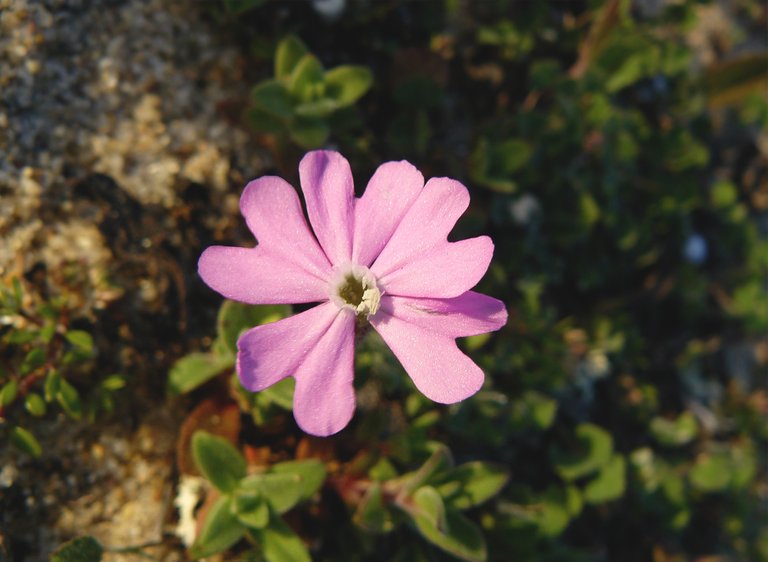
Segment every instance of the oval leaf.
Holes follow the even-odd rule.
[[[33,434],[22,427],[16,426],[11,430],[10,435],[11,440],[16,447],[28,454],[36,458],[41,456],[42,448],[40,444]]]
[[[202,558],[225,550],[236,543],[245,534],[245,529],[238,520],[232,509],[230,496],[221,496],[208,511],[201,530],[190,550],[191,557]]]
[[[235,490],[240,482],[246,476],[246,461],[239,451],[226,440],[203,431],[197,431],[192,438],[192,453],[196,465],[201,472],[216,488],[225,493]]]
[[[371,71],[367,68],[362,66],[344,65],[332,69],[325,73],[326,95],[334,100],[340,107],[349,106],[355,102],[366,93],[371,86],[373,79]]]

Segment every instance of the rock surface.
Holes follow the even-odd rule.
[[[206,5],[174,0],[0,0],[0,241],[0,279],[23,274],[40,264],[47,273],[43,283],[50,295],[77,289],[74,312],[92,320],[107,306],[131,292],[138,296],[123,306],[144,315],[142,322],[153,323],[152,314],[162,314],[170,286],[184,284],[168,253],[186,240],[174,229],[176,217],[188,211],[189,202],[184,200],[190,185],[202,185],[207,200],[222,208],[209,219],[237,212],[237,197],[244,182],[262,172],[266,161],[247,133],[218,109],[247,98],[250,84],[242,78],[243,56],[217,36]],[[32,428],[44,447],[43,458],[33,461],[4,443],[0,450],[0,560],[44,561],[64,541],[83,534],[92,534],[106,546],[117,548],[150,543],[164,543],[145,552],[167,561],[185,559],[184,550],[172,534],[176,517],[172,500],[177,493],[173,461],[178,419],[163,406],[123,404],[117,411],[132,412],[132,419],[92,425],[50,415]],[[101,355],[113,354],[135,369],[131,380],[152,380],[161,388],[171,353],[160,343],[143,353],[130,348],[99,349]],[[116,246],[133,205],[141,225],[124,249]],[[124,318],[117,334],[140,333],[141,325]],[[133,553],[108,553],[105,561],[142,560]],[[96,181],[100,192],[98,205],[81,194]],[[56,276],[68,266],[75,276]]]

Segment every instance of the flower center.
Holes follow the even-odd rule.
[[[331,298],[339,307],[353,310],[357,316],[359,320],[365,320],[371,315],[376,314],[379,308],[382,291],[378,286],[375,277],[367,267],[356,265],[351,265],[346,267],[339,268],[331,283]]]

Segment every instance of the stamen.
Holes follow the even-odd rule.
[[[331,282],[330,293],[331,298],[339,307],[354,310],[359,320],[365,320],[379,310],[382,290],[378,287],[376,277],[365,267],[351,264],[340,268]]]

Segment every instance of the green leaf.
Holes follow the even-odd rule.
[[[584,489],[584,499],[588,502],[594,504],[599,504],[620,498],[624,493],[626,486],[626,462],[623,456],[618,454],[613,456],[609,462],[601,468],[596,477],[587,484]]]
[[[225,493],[234,491],[238,486],[240,482],[246,475],[246,461],[237,449],[224,439],[203,431],[198,431],[193,435],[191,444],[193,457],[196,465],[201,472],[216,488]]]
[[[437,490],[431,486],[423,486],[416,490],[412,498],[413,506],[408,510],[414,518],[418,516],[424,518],[441,533],[445,533],[447,529],[446,510],[445,505],[441,496]]]
[[[652,419],[649,428],[652,435],[659,444],[670,447],[685,445],[694,439],[698,432],[698,424],[694,415],[690,411],[686,411],[672,421],[662,417],[656,417]]]
[[[511,419],[513,426],[518,430],[532,430],[542,431],[549,428],[554,421],[557,411],[558,404],[556,400],[550,398],[543,394],[536,391],[526,391],[521,397],[513,402],[511,406]]]
[[[291,473],[265,473],[246,476],[240,483],[240,490],[249,493],[258,492],[266,499],[274,511],[281,514],[295,506],[303,497],[300,475]]]
[[[50,370],[46,376],[44,387],[44,394],[46,402],[52,402],[56,397],[60,388],[61,376],[57,370]]]
[[[559,536],[567,527],[572,517],[575,517],[581,508],[581,498],[577,490],[573,487],[563,488],[556,486],[550,486],[537,498],[535,503],[528,505],[527,514],[535,524],[539,533],[543,536],[551,538]]]
[[[417,471],[407,473],[400,478],[404,484],[403,489],[406,493],[413,491],[420,487],[437,474],[453,467],[453,460],[449,449],[444,444],[438,444],[433,453]]]
[[[245,304],[229,300],[225,300],[220,307],[217,319],[217,330],[218,336],[217,340],[229,350],[233,356],[237,353],[237,340],[243,332],[255,326],[271,323],[286,317],[291,313],[291,307],[287,305],[261,305],[257,306]]]
[[[17,395],[18,389],[18,384],[16,380],[12,379],[5,384],[0,391],[0,405],[4,407],[12,403],[15,399]]]
[[[126,384],[126,380],[124,376],[117,374],[113,374],[105,378],[101,383],[102,389],[109,391],[115,391],[124,388]]]
[[[258,106],[269,113],[286,119],[291,117],[294,112],[293,103],[289,92],[285,84],[276,80],[269,80],[261,83],[252,89],[252,97]]]
[[[325,481],[326,475],[326,467],[321,461],[312,459],[297,461],[289,461],[280,463],[273,465],[270,469],[271,473],[280,474],[284,473],[298,475],[300,479],[300,500],[308,500],[317,492]]]
[[[40,444],[33,434],[27,430],[19,426],[14,426],[10,432],[10,439],[15,446],[26,453],[36,458],[41,456],[42,448]]]
[[[256,536],[263,547],[264,556],[268,562],[312,562],[309,554],[303,542],[281,519],[278,518],[273,520],[269,526],[259,531]]]
[[[235,494],[233,506],[239,520],[245,526],[259,529],[264,527],[268,524],[270,515],[268,503],[260,492],[256,491],[241,491]]]
[[[690,471],[689,476],[692,485],[697,489],[704,492],[715,492],[724,490],[730,485],[732,467],[729,459],[724,453],[709,455],[702,455]]]
[[[317,92],[317,86],[323,85],[324,74],[323,67],[317,58],[311,54],[305,54],[299,61],[292,72],[288,87],[290,93],[303,102],[310,101]]]
[[[354,522],[363,529],[368,532],[375,533],[385,533],[391,531],[394,527],[394,523],[392,513],[387,509],[382,500],[382,493],[381,486],[378,482],[374,482],[366,491],[362,498],[358,503],[353,518]]]
[[[476,525],[454,510],[449,509],[445,510],[445,522],[443,528],[440,528],[432,517],[419,513],[413,514],[413,520],[418,531],[426,540],[445,551],[463,560],[471,562],[485,562],[487,555],[484,538]]]
[[[66,340],[81,352],[89,355],[93,352],[94,344],[92,336],[87,332],[80,330],[69,330],[64,336]]]
[[[233,356],[223,356],[216,354],[195,352],[178,359],[171,368],[168,380],[168,387],[170,391],[179,394],[190,392],[226,370],[234,367],[235,360]]]
[[[371,86],[373,79],[371,71],[367,68],[362,66],[344,65],[332,69],[325,73],[326,95],[333,99],[338,105],[342,107],[351,105],[366,93]]]
[[[27,353],[20,366],[20,373],[24,375],[28,374],[45,364],[46,360],[46,354],[44,349],[40,348],[33,348]]]
[[[579,198],[580,212],[584,224],[590,227],[596,223],[600,218],[602,213],[598,204],[594,197],[589,193],[584,192],[580,194]]]
[[[79,393],[76,388],[63,378],[60,378],[58,386],[58,390],[56,394],[56,398],[58,402],[67,414],[73,419],[78,420],[82,418],[82,404]]]
[[[33,329],[12,329],[4,338],[7,343],[11,344],[20,345],[31,342],[38,336],[38,332]]]
[[[292,139],[299,145],[308,149],[321,147],[325,142],[330,134],[330,130],[326,121],[318,118],[298,117],[289,124],[289,132]]]
[[[473,180],[487,188],[503,193],[510,193],[516,190],[516,185],[511,176],[527,164],[532,154],[532,149],[529,143],[521,139],[508,139],[502,142],[493,142],[483,136],[478,141],[470,157],[470,173]]]
[[[101,544],[94,538],[89,535],[84,537],[79,537],[69,541],[61,546],[51,554],[50,562],[100,562],[104,550]]]
[[[46,412],[46,405],[44,400],[39,394],[35,393],[29,393],[25,399],[25,407],[28,412],[33,415],[38,417],[43,416]]]
[[[577,442],[569,450],[564,450],[558,447],[552,448],[551,457],[555,469],[562,478],[568,481],[572,481],[597,471],[610,460],[613,450],[613,443],[611,435],[603,429],[593,424],[584,423],[577,426],[575,431]]]
[[[203,558],[224,551],[239,541],[245,533],[245,528],[239,521],[232,508],[232,499],[226,495],[219,498],[208,511],[204,522],[199,534],[194,543],[190,548],[190,555],[194,558]]]
[[[434,486],[450,507],[461,510],[467,509],[480,504],[499,493],[506,483],[509,477],[509,473],[503,466],[481,461],[474,461],[459,466],[440,478]]]
[[[16,303],[17,307],[21,307],[23,303],[23,288],[20,279],[17,277],[13,277],[12,281],[13,291],[13,297]]]
[[[303,42],[295,36],[289,35],[280,42],[277,48],[275,58],[275,74],[276,78],[282,80],[290,77],[299,61],[309,52]]]
[[[286,410],[292,409],[295,386],[295,379],[292,377],[286,377],[286,378],[271,386],[259,392],[256,396],[256,404],[259,406],[274,404]]]
[[[340,107],[338,103],[332,99],[328,98],[322,98],[299,104],[295,108],[295,114],[302,117],[317,118],[327,117],[330,115]]]

